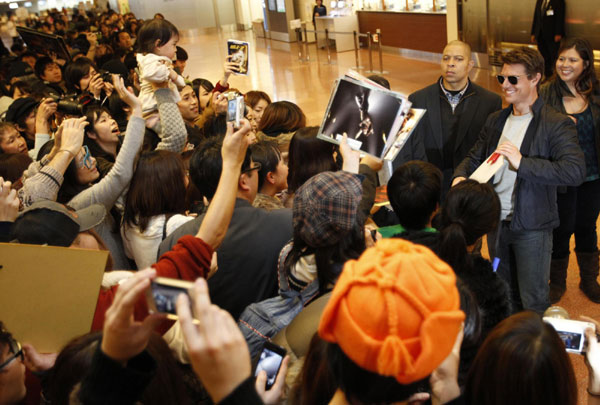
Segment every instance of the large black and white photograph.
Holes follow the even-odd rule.
[[[319,132],[319,137],[328,140],[340,141],[343,134],[347,134],[349,146],[381,158],[391,135],[395,137],[402,123],[403,105],[404,100],[400,96],[388,91],[382,90],[348,78],[342,78],[338,82],[330,101],[329,106]]]

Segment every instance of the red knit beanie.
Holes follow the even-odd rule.
[[[431,374],[451,352],[465,316],[461,310],[455,275],[450,267],[427,248],[401,239],[384,239],[363,253],[360,258],[346,263],[320,320],[319,334],[324,340],[338,344],[344,353],[356,364],[364,369],[381,375],[394,377],[402,384],[408,384],[424,378]]]

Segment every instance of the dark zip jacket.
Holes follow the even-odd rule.
[[[533,115],[532,120],[528,127],[520,149],[522,156],[514,188],[514,211],[510,226],[511,230],[542,230],[553,229],[559,225],[559,219],[556,198],[557,186],[578,186],[585,180],[585,162],[583,153],[579,146],[575,123],[567,116],[559,113],[553,108],[545,104],[539,96],[531,107]],[[467,156],[456,169],[453,177],[469,177],[496,149],[506,121],[513,109],[512,105],[489,116],[481,132],[478,140]]]

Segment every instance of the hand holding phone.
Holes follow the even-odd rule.
[[[585,333],[586,329],[591,329],[595,332],[596,329],[594,324],[590,322],[586,322],[567,319],[544,317],[543,320],[553,326],[554,328],[565,345],[566,352],[581,354],[585,352],[587,347],[587,342]]]
[[[286,350],[283,348],[267,340],[259,356],[255,372],[255,376],[258,376],[261,371],[266,372],[266,378],[265,389],[269,391],[274,384],[283,362],[283,360],[286,355]]]

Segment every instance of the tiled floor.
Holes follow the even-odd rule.
[[[235,76],[230,79],[230,84],[244,92],[255,89],[263,90],[272,96],[273,100],[290,100],[299,105],[305,113],[309,125],[320,125],[335,80],[355,65],[354,51],[339,54],[331,53],[332,64],[328,64],[327,53],[323,50],[317,51],[314,44],[309,46],[310,62],[301,62],[298,57],[299,47],[296,43],[290,44],[253,37],[252,32],[221,32],[217,34],[200,34],[192,32],[183,32],[180,45],[186,49],[189,55],[188,64],[184,73],[192,78],[203,77],[215,82],[222,76],[222,66],[226,53],[226,40],[232,38],[250,42],[250,74],[246,76]],[[384,70],[388,72],[384,75],[390,82],[392,89],[407,95],[416,90],[432,83],[439,77],[439,65],[433,63],[409,59],[389,53],[383,53]],[[583,314],[600,320],[600,305],[591,303],[578,288],[579,278],[577,265],[573,254],[569,266],[568,287],[567,292],[559,304],[565,308],[574,319]],[[580,387],[580,403],[585,403],[585,389],[587,382],[587,373],[582,356],[570,355],[575,367],[576,377]],[[499,93],[500,89],[490,70],[474,69],[471,75],[472,80],[486,88]],[[368,67],[368,51],[360,50],[360,64]],[[379,61],[377,53],[373,53],[373,62],[377,70]],[[367,75],[363,69],[360,73]]]

